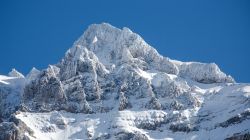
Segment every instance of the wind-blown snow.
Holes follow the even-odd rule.
[[[2,75],[0,75],[0,83],[7,84],[9,84],[8,80],[11,79],[15,79],[15,77],[10,77]]]

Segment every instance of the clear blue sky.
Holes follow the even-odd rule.
[[[63,57],[65,52],[90,24],[95,23],[107,22],[115,26],[120,27],[126,26],[142,36],[148,43],[157,49],[160,53],[173,59],[189,61],[214,62],[218,64],[222,70],[231,75],[239,82],[250,82],[250,0],[184,0],[122,0],[57,0],[43,0],[39,1],[31,0],[0,0],[0,74],[5,74],[14,67],[21,72],[25,74],[34,66],[40,69],[46,68],[48,64],[52,64],[56,63]]]

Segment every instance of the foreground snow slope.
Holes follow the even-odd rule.
[[[182,62],[161,56],[154,48],[149,45],[137,34],[127,28],[119,29],[107,24],[107,23],[91,25],[66,53],[64,58],[57,65],[49,65],[48,68],[40,71],[34,68],[26,77],[14,70],[9,74],[17,78],[0,76],[1,112],[0,116],[3,121],[0,125],[0,139],[16,138],[23,139],[134,139],[152,139],[217,139],[236,138],[240,139],[249,138],[250,132],[250,84],[237,84],[232,77],[222,72],[215,63],[208,64],[195,62]],[[19,101],[14,104],[10,103],[13,95]]]
[[[166,110],[137,110],[111,111],[108,113],[84,114],[80,113],[70,113],[63,111],[55,111],[48,113],[37,113],[21,112],[16,116],[23,121],[35,132],[32,138],[36,137],[38,139],[85,139],[103,137],[113,139],[118,139],[117,132],[122,131],[129,133],[133,133],[138,132],[144,135],[149,139],[224,139],[232,136],[236,133],[245,133],[249,132],[249,126],[250,122],[249,117],[250,116],[249,101],[250,90],[244,90],[250,86],[240,85],[236,85],[230,85],[224,86],[220,85],[209,87],[212,85],[203,85],[203,88],[196,93],[203,97],[203,105],[197,108],[171,112]],[[176,121],[176,119],[182,119],[188,123],[199,127],[197,131],[183,132],[174,132],[169,129],[172,121]],[[229,121],[224,125],[220,125],[231,118],[236,116],[244,111],[248,114],[246,118],[241,121]],[[63,119],[62,127],[57,125],[56,121]],[[153,123],[158,123],[159,125],[155,128]],[[58,120],[52,120],[56,116],[61,116],[56,119]],[[145,125],[144,129],[141,125]]]

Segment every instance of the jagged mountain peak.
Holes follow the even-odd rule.
[[[125,27],[122,29],[117,28],[107,23],[103,23],[101,24],[94,24],[90,25],[81,37],[74,43],[73,47],[68,50],[64,59],[62,60],[75,61],[79,60],[81,61],[85,61],[89,59],[93,62],[99,63],[104,69],[108,71],[112,71],[119,66],[123,64],[130,63],[128,64],[134,67],[146,71],[154,71],[163,72],[189,78],[199,82],[204,82],[208,83],[215,82],[234,82],[233,78],[223,73],[216,64],[211,63],[211,64],[198,63],[194,62],[190,63],[180,62],[175,61],[161,55],[151,46],[144,41],[138,34],[134,33],[129,29]]]
[[[36,79],[40,73],[40,71],[34,67],[30,70],[30,72],[26,75],[25,79],[26,77],[26,81],[27,83]]]
[[[81,37],[75,42],[73,46],[68,52],[74,52],[74,54],[77,54],[86,53],[86,51],[82,48],[86,48],[96,54],[100,53],[101,50],[103,55],[108,55],[108,57],[111,52],[119,50],[122,55],[123,49],[125,52],[127,48],[130,47],[128,43],[134,38],[140,38],[140,40],[142,40],[139,36],[131,31],[127,28],[125,28],[122,30],[115,27],[107,23],[103,23],[101,24],[94,24],[90,25]],[[127,39],[130,38],[130,40]],[[77,56],[75,57],[79,56],[78,54]]]
[[[16,70],[14,67],[8,74],[8,76],[12,77],[23,78],[24,78],[24,75]]]
[[[100,24],[93,24],[89,26],[81,37],[76,42],[76,44],[86,44],[84,43],[90,44],[97,41],[101,41],[107,43],[111,43],[115,41],[123,34],[127,33],[127,35],[132,34],[134,33],[129,29],[124,27],[123,29],[120,29],[111,25],[107,23],[102,23]],[[93,40],[98,39],[95,41]]]
[[[72,48],[67,51],[65,60],[68,59],[75,61],[78,60],[84,60],[84,57],[97,59],[100,63],[104,65],[106,69],[110,70],[124,63],[130,63],[139,68],[144,69],[152,69],[154,66],[154,69],[162,71],[169,73],[178,74],[178,70],[175,65],[169,62],[169,58],[161,56],[156,50],[145,42],[138,34],[134,33],[129,29],[125,27],[123,29],[119,29],[111,25],[106,23],[96,24],[90,25],[84,33],[74,44]],[[163,62],[164,66],[158,65]]]

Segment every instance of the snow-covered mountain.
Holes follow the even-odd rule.
[[[34,68],[30,72],[26,77],[14,69],[6,76],[0,76],[0,139],[7,140],[39,139],[37,140],[90,139],[100,140],[105,139],[135,140],[168,139],[216,140],[227,139],[250,139],[250,84],[244,84],[236,83],[233,78],[222,72],[215,63],[208,64],[195,62],[182,62],[165,57],[161,55],[138,35],[127,28],[119,29],[106,23],[90,25],[84,33],[66,53],[64,58],[57,64],[48,66],[48,68],[40,71]]]

